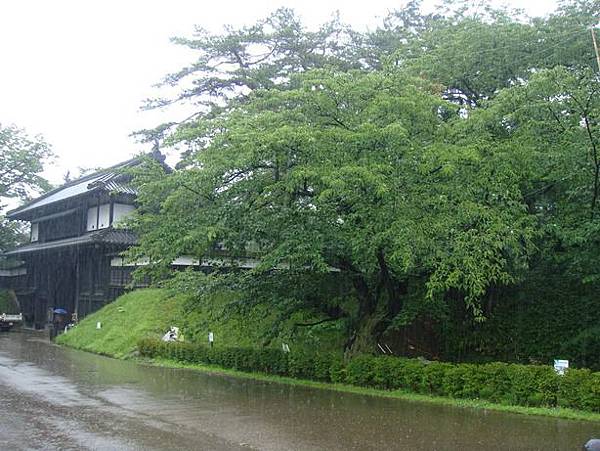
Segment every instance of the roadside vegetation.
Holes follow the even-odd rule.
[[[58,337],[57,342],[70,347],[118,358],[135,359],[161,365],[221,372],[255,378],[382,396],[399,397],[459,406],[477,407],[523,413],[600,421],[600,374],[585,370],[571,370],[563,377],[557,375],[551,366],[521,365],[500,363],[478,364],[458,364],[385,356],[361,355],[349,359],[344,357],[340,347],[319,347],[314,337],[303,336],[295,340],[290,337],[278,337],[266,346],[260,341],[271,321],[267,316],[261,321],[218,321],[220,308],[212,308],[186,322],[187,316],[183,314],[190,299],[158,289],[145,289],[128,293],[84,320],[72,330]],[[169,343],[159,340],[171,325],[179,325],[185,337],[183,342]],[[208,348],[205,332],[193,332],[193,328],[204,323],[207,330],[215,330],[215,345]],[[290,352],[284,352],[279,344],[289,342]],[[95,327],[99,321],[102,328]]]
[[[340,353],[284,352],[280,349],[254,348],[210,347],[188,343],[170,343],[150,338],[139,340],[138,345],[141,357],[164,358],[184,363],[213,365],[245,372],[253,372],[393,391],[398,390],[422,395],[462,399],[480,400],[498,404],[529,407],[563,408],[600,413],[600,374],[585,370],[569,369],[564,376],[558,375],[551,366],[524,365],[500,363],[478,364],[458,364],[409,359],[399,357],[362,355],[346,360]]]
[[[314,31],[307,30],[293,11],[284,8],[251,26],[213,34],[200,30],[193,37],[174,40],[196,52],[196,61],[164,79],[178,93],[175,98],[150,101],[149,108],[190,101],[199,110],[183,122],[165,124],[139,134],[150,143],[181,149],[181,160],[172,172],[151,161],[132,171],[140,208],[128,224],[140,238],[126,257],[150,262],[136,271],[136,277],[163,288],[176,307],[161,315],[158,303],[132,321],[122,348],[116,330],[92,346],[85,341],[108,331],[96,331],[94,315],[59,341],[119,356],[131,355],[138,338],[142,354],[172,360],[383,389],[538,408],[575,408],[598,413],[600,354],[599,266],[600,196],[600,77],[590,32],[600,22],[599,0],[566,0],[547,18],[531,18],[518,11],[459,0],[448,0],[434,13],[424,13],[418,0],[389,15],[376,30],[364,32],[353,31],[336,18]],[[135,293],[116,302],[105,322],[118,325],[119,314],[132,315],[133,298],[157,291]],[[181,256],[213,260],[204,270],[175,271],[171,263]],[[155,340],[172,324],[183,329],[186,343],[165,345]],[[570,360],[573,369],[562,379],[549,366],[557,358]],[[215,348],[204,348],[209,330],[215,334]],[[423,357],[435,363],[395,358],[389,355]],[[151,311],[157,321],[153,327],[141,325]]]
[[[311,32],[290,9],[281,9],[253,25],[214,34],[199,30],[195,36],[174,40],[197,54],[193,64],[166,77],[177,96],[148,103],[150,108],[188,101],[199,107],[195,115],[180,123],[165,124],[141,134],[145,140],[181,150],[181,160],[171,173],[151,163],[134,171],[140,209],[130,224],[140,238],[128,257],[151,261],[137,275],[185,294],[193,293],[200,306],[215,293],[228,293],[230,314],[264,310],[282,313],[272,322],[273,336],[279,335],[289,317],[297,313],[343,326],[343,351],[348,354],[376,353],[387,346],[395,353],[456,361],[548,362],[554,358],[570,358],[578,366],[598,367],[599,275],[597,262],[600,251],[600,84],[590,29],[600,22],[599,0],[567,0],[546,18],[529,18],[520,11],[459,0],[448,0],[434,13],[425,13],[417,0],[392,13],[373,31],[357,32],[336,19]],[[209,275],[199,271],[172,271],[171,262],[182,255],[217,258]],[[243,271],[235,266],[249,259],[261,263]]]
[[[280,312],[268,311],[259,307],[244,314],[230,313],[227,307],[232,300],[226,294],[216,294],[199,306],[192,297],[164,289],[142,289],[127,293],[83,320],[73,329],[57,338],[58,343],[83,350],[118,358],[127,358],[136,354],[138,339],[145,337],[161,338],[172,325],[179,328],[186,342],[206,343],[208,339],[208,332],[213,332],[215,343],[220,347],[281,347],[284,342],[293,348],[331,351],[341,349],[343,345],[343,336],[341,330],[332,324],[324,324],[319,330],[297,327],[296,323],[313,320],[307,315],[296,314],[285,321],[288,326],[277,329],[278,333],[274,336],[272,325]],[[97,328],[97,322],[101,322],[101,329]]]

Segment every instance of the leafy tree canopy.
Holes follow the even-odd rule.
[[[50,147],[39,137],[30,137],[23,130],[11,125],[7,126],[0,125],[0,210],[6,206],[1,203],[7,199],[14,198],[25,200],[34,194],[48,190],[50,186],[41,175],[43,165],[52,155]],[[0,252],[15,245],[21,235],[21,230],[19,226],[8,222],[0,215]]]
[[[48,182],[40,175],[43,170],[43,165],[52,155],[50,148],[40,137],[29,137],[25,131],[14,126],[4,126],[0,125],[0,198],[17,198],[26,199],[35,191],[40,192],[49,188]]]
[[[538,218],[540,230],[544,232],[546,244],[542,249],[553,259],[567,260],[573,276],[589,281],[598,278],[595,262],[598,254],[598,243],[596,237],[599,230],[600,160],[600,99],[600,79],[598,73],[586,68],[579,70],[559,66],[536,73],[526,84],[503,91],[484,113],[488,122],[488,135],[497,142],[502,142],[524,151],[521,167],[529,172],[523,190],[530,212]]]
[[[512,157],[510,149],[497,150],[470,137],[457,136],[452,127],[463,127],[454,107],[440,98],[439,87],[398,73],[334,73],[324,70],[309,72],[293,79],[293,88],[282,90],[261,90],[225,118],[207,119],[197,131],[199,137],[212,136],[195,158],[192,167],[144,188],[155,196],[162,191],[161,203],[148,200],[148,207],[139,218],[142,254],[166,266],[179,255],[204,256],[215,243],[222,243],[232,258],[250,255],[260,258],[260,265],[236,281],[249,280],[255,285],[264,279],[270,283],[281,273],[289,284],[290,276],[334,272],[349,283],[360,300],[358,318],[359,325],[376,316],[389,321],[402,310],[403,296],[411,279],[426,284],[426,296],[432,303],[451,290],[459,291],[477,313],[478,301],[490,285],[514,282],[530,251],[534,231],[521,197],[519,175],[507,163]]]
[[[444,86],[444,97],[455,102],[475,106],[502,90],[528,78],[534,71],[559,65],[567,67],[591,67],[596,62],[590,40],[589,27],[600,22],[600,0],[571,0],[562,2],[557,10],[546,18],[530,18],[519,11],[466,0],[444,0],[434,13],[423,13],[420,0],[412,0],[403,8],[391,12],[375,30],[363,33],[353,30],[336,18],[314,31],[307,30],[293,10],[282,8],[251,26],[239,28],[226,27],[222,34],[212,34],[198,27],[192,38],[174,38],[174,42],[194,50],[198,56],[192,64],[167,76],[163,83],[179,90],[173,98],[147,100],[147,108],[155,108],[186,101],[197,107],[195,113],[180,122],[171,122],[138,133],[145,141],[156,142],[166,139],[166,144],[187,143],[185,133],[172,134],[173,130],[194,128],[198,120],[226,113],[239,102],[244,102],[254,89],[284,88],[292,75],[314,69],[323,68],[341,71],[356,69],[371,71],[391,66],[402,66],[418,77],[425,77]],[[184,155],[196,150],[191,144]]]
[[[334,21],[315,33],[304,30],[291,11],[281,10],[256,26],[182,42],[199,50],[199,63],[168,79],[183,90],[179,99],[189,98],[201,105],[198,114],[171,129],[167,126],[157,129],[160,136],[170,133],[167,142],[184,144],[187,150],[180,169],[171,174],[139,173],[141,210],[135,225],[142,239],[132,255],[151,259],[150,271],[168,278],[170,262],[181,255],[206,256],[223,247],[236,264],[244,257],[256,258],[259,266],[249,271],[216,272],[208,277],[198,273],[179,273],[176,278],[187,289],[225,285],[239,289],[242,303],[279,302],[291,308],[310,308],[332,317],[347,319],[350,349],[372,349],[372,341],[387,329],[408,322],[421,311],[435,311],[452,301],[465,304],[478,320],[483,318],[482,301],[494,290],[532,278],[531,265],[559,262],[573,279],[595,283],[600,185],[598,78],[588,26],[599,21],[598,0],[566,1],[547,18],[528,18],[519,12],[486,7],[474,8],[470,2],[449,1],[435,14],[423,14],[417,1],[391,14],[375,32],[358,33]]]

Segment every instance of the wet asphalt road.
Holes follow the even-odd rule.
[[[524,416],[437,406],[240,379],[185,370],[151,367],[111,359],[61,348],[47,342],[42,334],[13,332],[0,335],[0,449],[15,450],[41,449],[148,450],[246,450],[250,449],[289,450],[576,450],[592,436],[600,436],[600,424]]]
[[[48,343],[42,335],[25,333],[11,333],[0,338],[0,448],[10,450],[46,449],[51,450],[79,450],[84,449],[105,450],[154,449],[193,449],[220,450],[247,449],[243,445],[229,442],[211,434],[183,427],[170,419],[162,407],[149,398],[147,404],[151,409],[137,409],[127,388],[121,397],[117,388],[94,383],[98,376],[96,368],[85,365],[92,363],[86,354],[81,354],[82,360],[68,359],[69,354],[77,354]],[[76,370],[81,363],[81,371]]]

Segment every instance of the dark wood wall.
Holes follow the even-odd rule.
[[[103,204],[110,204],[110,218],[112,222],[112,214],[114,207],[114,203],[118,203],[134,205],[134,196],[126,194],[112,194],[104,191],[100,191],[89,195],[71,198],[58,203],[41,208],[29,220],[39,223],[38,243],[47,242],[65,238],[80,236],[87,232],[87,217],[89,208],[97,208]]]
[[[64,308],[70,313],[77,312],[80,319],[97,310],[126,291],[124,284],[111,284],[111,259],[116,249],[100,244],[92,244],[84,246],[73,246],[56,250],[28,254],[26,262],[27,275],[20,277],[18,285],[9,282],[7,287],[15,290],[28,326],[43,329],[49,318],[49,309]]]
[[[110,301],[109,296],[110,268],[110,263],[111,257],[106,255],[102,248],[88,247],[85,251],[80,254],[80,260],[79,275],[80,273],[79,286],[78,313],[81,318],[101,308],[105,303]]]

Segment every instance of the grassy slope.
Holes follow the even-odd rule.
[[[170,326],[177,326],[183,331],[186,341],[206,341],[209,330],[214,333],[215,346],[239,347],[270,346],[280,346],[282,342],[288,343],[290,347],[309,347],[323,350],[340,349],[343,342],[343,334],[333,322],[314,328],[299,328],[292,337],[290,325],[296,322],[314,321],[316,319],[308,315],[297,314],[287,320],[287,328],[276,334],[271,333],[272,326],[279,313],[276,309],[256,308],[244,314],[227,312],[226,305],[234,299],[235,294],[219,294],[203,300],[194,302],[182,295],[171,295],[167,290],[153,289],[144,289],[128,293],[86,318],[76,328],[57,338],[58,343],[84,350],[119,358],[127,357],[135,351],[136,344],[139,339],[148,336],[161,337]],[[96,322],[102,322],[102,329],[96,329]]]
[[[120,358],[128,356],[135,350],[137,341],[144,336],[164,333],[177,317],[181,317],[182,296],[167,296],[162,290],[152,289],[145,289],[128,293],[86,318],[75,328],[57,339],[59,343],[83,350]],[[96,322],[102,322],[102,329],[96,329]]]
[[[206,341],[208,332],[213,331],[215,340],[215,346],[234,347],[279,347],[283,343],[287,343],[290,347],[318,349],[324,351],[341,350],[344,342],[344,333],[340,323],[330,322],[313,327],[301,327],[293,328],[294,323],[308,323],[313,322],[321,318],[306,312],[299,312],[286,316],[280,329],[273,330],[273,325],[281,321],[282,312],[275,306],[257,306],[242,313],[228,310],[227,305],[236,301],[236,294],[230,292],[213,295],[208,299],[199,300],[187,306],[184,320],[182,324],[185,331],[185,336],[189,341],[202,342]]]

